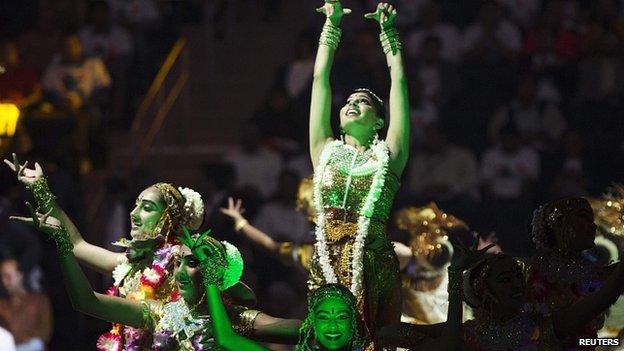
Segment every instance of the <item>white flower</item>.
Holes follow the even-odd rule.
[[[114,284],[115,286],[119,286],[131,269],[133,267],[126,261],[117,265],[114,269],[112,273],[112,276],[114,280]]]
[[[201,225],[203,221],[204,211],[204,206],[203,201],[201,195],[197,192],[189,188],[184,188],[180,187],[178,189],[183,196],[185,200],[184,209],[184,224],[189,227],[190,230],[194,230],[198,229]]]

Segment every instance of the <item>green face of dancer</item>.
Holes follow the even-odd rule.
[[[352,338],[354,332],[352,324],[352,312],[346,302],[340,299],[334,298],[327,298],[321,301],[314,312],[314,332],[317,340],[322,346],[328,350],[339,350],[348,345]]]
[[[175,276],[179,291],[181,295],[188,304],[196,304],[201,300],[202,292],[201,272],[199,260],[195,257],[187,246],[182,246],[180,252],[180,263],[175,272]]]
[[[130,214],[131,222],[131,231],[130,233],[133,238],[142,238],[151,237],[166,207],[165,202],[161,195],[160,191],[154,187],[149,187],[142,192],[137,198],[135,207]]]
[[[383,120],[378,117],[378,113],[374,107],[373,102],[368,94],[361,92],[357,92],[350,95],[345,106],[344,105],[340,111],[340,125],[342,130],[346,133],[351,135],[366,132],[373,132],[383,127]]]

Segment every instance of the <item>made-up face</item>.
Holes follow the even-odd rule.
[[[525,299],[525,290],[526,286],[523,271],[521,265],[512,257],[497,260],[491,268],[486,282],[488,292],[493,298],[496,303],[506,308],[499,308],[496,310],[513,310],[521,307]]]
[[[199,260],[195,257],[187,246],[181,246],[180,253],[179,265],[176,269],[175,274],[176,283],[177,283],[180,294],[189,305],[197,304],[201,300],[202,292],[202,285],[200,265]]]
[[[142,192],[137,198],[135,207],[130,214],[131,224],[131,229],[130,233],[132,238],[139,239],[151,238],[163,213],[166,208],[166,204],[159,189],[155,187],[149,187]]]
[[[363,92],[357,92],[350,95],[346,104],[340,109],[340,124],[341,128],[345,133],[350,135],[361,134],[374,134],[375,132],[383,127],[383,120],[379,117],[379,113],[373,104],[371,96]]]
[[[353,312],[345,301],[337,298],[326,298],[320,302],[314,311],[314,332],[318,343],[327,350],[339,350],[348,345],[352,338],[354,333],[352,321],[354,320]]]
[[[565,223],[562,223],[562,229],[557,235],[557,246],[561,242],[567,241],[569,247],[568,249],[576,253],[579,253],[585,250],[593,248],[596,234],[597,227],[594,221],[594,215],[589,203],[585,202],[582,206],[574,209],[564,215]],[[564,238],[563,236],[569,236],[568,238]]]

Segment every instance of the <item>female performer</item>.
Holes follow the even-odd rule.
[[[315,62],[310,112],[310,152],[315,172],[314,181],[314,194],[317,216],[315,254],[310,272],[309,287],[312,291],[327,283],[339,283],[347,286],[358,300],[358,310],[363,314],[368,334],[375,340],[375,333],[380,327],[400,321],[401,307],[399,265],[391,244],[384,233],[384,227],[408,157],[409,141],[409,127],[407,82],[401,55],[401,45],[394,23],[396,11],[390,4],[380,3],[375,13],[365,15],[365,18],[377,20],[381,27],[380,37],[392,80],[390,92],[390,118],[386,140],[378,139],[378,133],[384,126],[385,107],[381,99],[368,89],[357,89],[348,98],[340,113],[341,138],[335,139],[330,124],[331,105],[330,71],[341,34],[339,26],[343,16],[351,11],[343,8],[338,0],[327,0],[320,10],[326,17]]]
[[[153,300],[165,303],[177,290],[173,274],[176,262],[176,254],[179,250],[177,237],[181,232],[181,226],[185,225],[192,229],[197,229],[203,221],[203,203],[199,194],[190,189],[177,187],[168,183],[157,183],[143,190],[137,198],[135,207],[130,214],[132,226],[130,232],[132,241],[121,240],[119,244],[127,247],[126,253],[116,253],[86,242],[76,227],[55,201],[42,170],[37,163],[34,169],[27,168],[27,162],[22,165],[18,162],[17,157],[13,154],[13,162],[5,160],[6,164],[17,173],[18,179],[32,192],[40,210],[46,212],[59,219],[69,234],[73,253],[80,262],[105,274],[113,274],[114,284],[108,292],[111,295],[123,297],[136,301]],[[151,332],[115,324],[111,331],[98,338],[98,351],[117,350],[108,346],[119,342],[123,348],[147,347],[151,342]],[[277,320],[265,314],[252,310],[241,309],[240,313],[245,316],[247,327],[253,326],[255,335],[261,338],[270,339],[274,337],[271,327]],[[250,307],[256,301],[252,291],[239,281],[225,292],[234,304]]]
[[[601,267],[594,263],[584,252],[594,247],[597,227],[594,221],[594,215],[589,202],[585,199],[572,197],[556,200],[541,207],[535,211],[532,223],[532,230],[533,240],[538,254],[529,260],[529,276],[528,281],[532,297],[550,311],[555,311],[575,305],[582,298],[601,290],[604,286],[609,272],[613,270],[615,266]],[[602,314],[579,330],[567,340],[563,340],[564,346],[571,347],[577,345],[577,338],[595,338],[598,330],[602,328],[604,321]]]
[[[123,349],[120,339],[101,339],[97,348],[112,350],[137,350],[171,351],[175,350],[192,351],[216,350],[212,334],[212,324],[208,315],[205,301],[206,293],[203,288],[201,271],[197,260],[191,253],[188,247],[182,246],[175,254],[181,256],[180,263],[174,272],[174,283],[179,293],[171,295],[165,304],[152,300],[137,300],[95,293],[87,280],[74,255],[72,241],[68,232],[58,219],[50,216],[51,210],[46,214],[37,213],[29,206],[32,218],[11,217],[30,224],[51,237],[55,241],[68,293],[73,306],[79,311],[97,318],[133,327],[136,331],[149,331],[152,337],[151,345],[133,343],[129,344],[127,339]],[[220,242],[204,234],[198,240],[197,246],[210,246],[209,254],[217,257],[212,268],[221,270],[219,283],[217,288],[220,293],[235,285],[239,280],[243,270],[243,261],[236,247],[226,242]],[[247,321],[242,321],[247,315],[241,314],[238,306],[228,306],[228,311],[236,321],[240,334],[251,330],[240,326],[251,326]],[[187,244],[190,236],[187,230],[183,225]]]

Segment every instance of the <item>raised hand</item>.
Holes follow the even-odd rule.
[[[25,185],[30,185],[39,179],[44,176],[43,171],[41,167],[38,163],[35,163],[34,169],[28,168],[28,160],[22,166],[18,160],[17,156],[14,152],[12,155],[13,161],[12,162],[4,158],[4,163],[16,173],[18,181]]]
[[[232,197],[228,197],[228,208],[220,208],[220,212],[231,218],[236,222],[237,221],[244,220],[243,213],[244,215],[245,210],[242,206],[242,201],[240,198],[235,201]]]
[[[495,246],[495,244],[490,244],[481,249],[478,249],[479,242],[475,240],[474,244],[469,248],[463,244],[460,240],[455,237],[451,236],[450,241],[454,248],[454,252],[449,269],[454,270],[466,270],[484,258],[487,254],[489,249]]]
[[[340,23],[343,16],[351,13],[351,9],[343,8],[339,0],[325,0],[325,4],[321,7],[316,9],[316,11],[325,15],[332,23],[334,25],[338,26]]]
[[[372,13],[368,13],[363,16],[367,19],[376,20],[380,25],[383,30],[384,30],[393,26],[397,15],[396,9],[391,5],[387,3],[379,3],[377,6],[376,11]]]
[[[205,262],[214,260],[217,264],[224,262],[224,257],[222,251],[218,245],[220,244],[215,239],[211,240],[205,240],[210,234],[212,230],[208,230],[201,234],[195,239],[191,235],[188,229],[183,224],[182,228],[184,232],[180,238],[181,243],[188,247],[196,258],[201,262]]]
[[[48,211],[47,213],[43,214],[34,209],[30,203],[26,202],[28,208],[30,213],[30,217],[10,216],[10,219],[15,220],[27,224],[48,235],[53,235],[54,232],[62,229],[61,222],[55,217],[51,216],[52,210]]]

